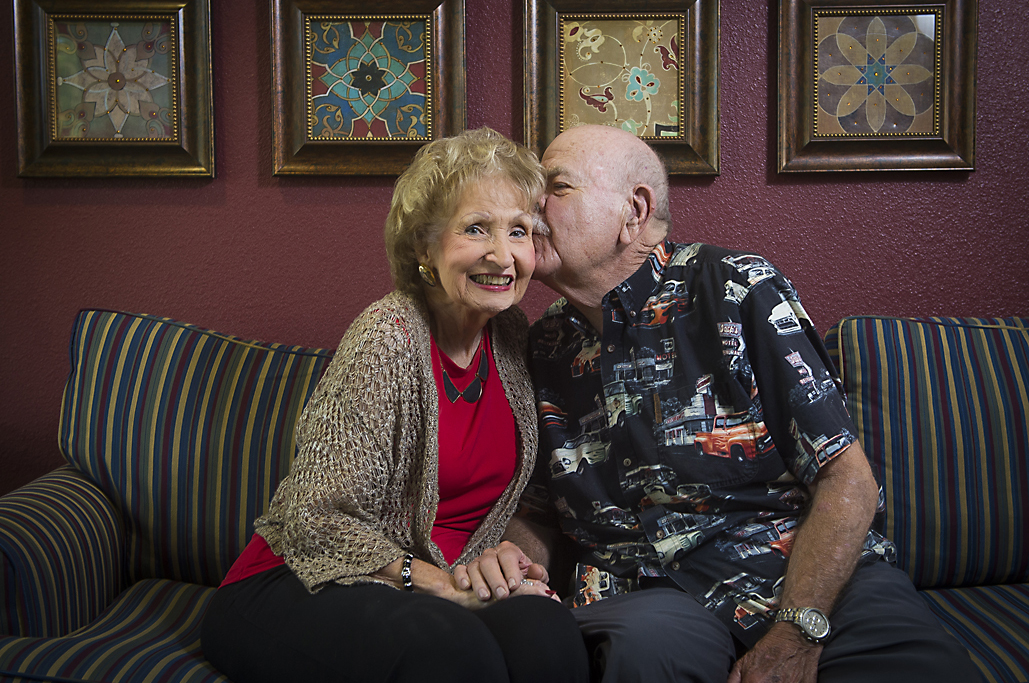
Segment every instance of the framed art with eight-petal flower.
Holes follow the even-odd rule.
[[[865,0],[780,0],[779,111],[779,171],[882,170],[974,170],[976,0],[943,0],[892,5],[873,4]]]
[[[464,53],[464,0],[382,0],[371,15],[365,5],[350,0],[276,0],[273,4],[273,172],[278,175],[377,175],[401,173],[421,144],[463,130],[465,123]]]
[[[622,128],[647,141],[662,157],[670,174],[715,174],[719,172],[718,48],[719,24],[717,0],[524,0],[525,26],[524,73],[525,143],[540,154],[554,137],[575,125],[596,124]]]
[[[209,7],[207,0],[104,2],[76,0],[17,0],[16,56],[18,85],[19,167],[20,176],[115,176],[160,175],[214,176],[213,131],[211,101]]]

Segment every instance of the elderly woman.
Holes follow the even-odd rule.
[[[384,233],[396,290],[367,308],[351,325],[297,425],[298,457],[273,497],[268,513],[255,522],[255,535],[213,598],[203,625],[202,642],[206,657],[236,683],[299,681],[575,681],[589,678],[585,649],[574,618],[523,560],[524,579],[498,600],[481,599],[452,569],[496,547],[534,465],[537,436],[532,389],[525,365],[527,320],[517,307],[535,266],[531,212],[544,187],[544,176],[535,155],[486,127],[425,145],[396,185]]]

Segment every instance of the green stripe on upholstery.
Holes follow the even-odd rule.
[[[982,671],[987,683],[1024,683],[1029,680],[1029,584],[1013,584],[1004,586],[967,587],[956,589],[926,590],[921,593],[931,609],[953,635],[968,648],[973,660]]]
[[[71,372],[65,394],[59,441],[66,459],[97,482],[123,513],[127,527],[127,569],[129,582],[147,578],[165,578],[216,586],[249,539],[252,522],[263,511],[278,481],[287,473],[295,451],[294,428],[301,411],[331,357],[331,351],[248,341],[155,316],[91,310],[78,314],[71,342]]]
[[[152,579],[139,582],[119,596],[111,607],[92,624],[66,637],[45,639],[20,637],[0,637],[0,671],[27,672],[36,676],[106,683],[229,683],[201,656],[200,629],[204,611],[215,589],[181,582]]]
[[[848,407],[883,486],[887,505],[885,533],[898,545],[898,565],[907,570],[920,589],[989,584],[1020,583],[1029,580],[1029,541],[1024,527],[1029,515],[1029,336],[1026,319],[939,318],[917,319],[859,317],[842,319],[825,337],[844,382]]]
[[[4,561],[4,586],[0,617],[1,633],[42,637],[64,635],[88,623],[99,614],[121,590],[123,533],[119,516],[113,505],[95,484],[79,472],[66,466],[45,475],[25,486],[0,498],[0,548]]]

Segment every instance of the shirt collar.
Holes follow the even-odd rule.
[[[657,245],[637,271],[606,295],[604,301],[604,308],[609,307],[612,295],[616,295],[626,311],[634,310],[639,312],[644,302],[652,296],[658,288],[664,273],[666,266],[676,247],[674,242],[667,240]]]

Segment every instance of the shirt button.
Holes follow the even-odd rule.
[[[627,467],[631,465],[633,461],[629,458],[625,458],[623,461],[623,465]]]
[[[607,348],[607,351],[610,353],[614,353],[615,349],[615,347],[613,344],[609,344]]]
[[[636,317],[636,311],[632,310],[630,310],[629,314],[632,318]]]
[[[679,562],[672,562],[670,566],[673,570],[677,571],[681,568]]]

